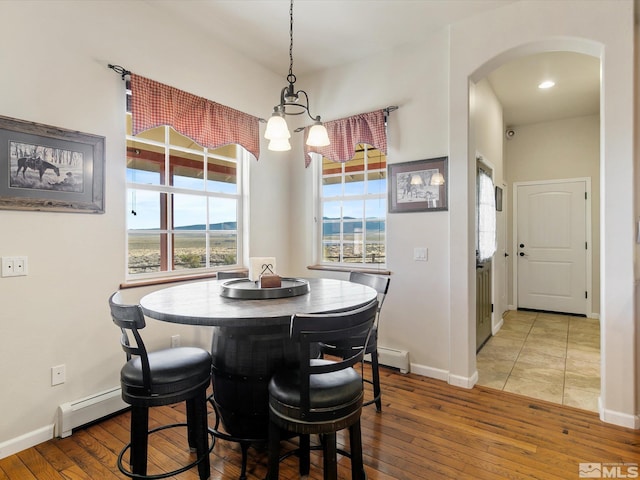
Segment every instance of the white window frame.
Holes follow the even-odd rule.
[[[203,156],[204,189],[200,190],[176,187],[168,185],[157,185],[126,182],[125,194],[127,197],[132,189],[157,192],[167,194],[167,200],[166,225],[172,225],[172,194],[183,194],[206,197],[205,243],[208,265],[210,249],[209,198],[231,198],[237,200],[236,225],[236,263],[232,265],[216,266],[209,265],[204,267],[172,270],[173,242],[173,234],[177,229],[161,229],[153,230],[153,235],[161,235],[166,234],[167,244],[167,256],[164,260],[168,269],[164,271],[141,273],[129,273],[129,233],[137,230],[131,230],[126,225],[125,244],[125,264],[126,280],[131,281],[136,281],[148,279],[158,279],[199,275],[242,266],[245,260],[245,254],[247,250],[248,232],[248,211],[247,207],[248,185],[248,165],[250,156],[246,149],[239,147],[235,158],[214,154],[212,149],[205,148],[199,149],[192,149],[170,144],[170,126],[164,126],[164,143],[136,136],[126,135],[126,142],[131,141],[141,144],[164,148],[164,178],[168,180],[170,172],[170,152],[175,151]],[[236,164],[236,193],[228,193],[208,191],[206,187],[208,174],[207,163],[210,158],[219,159]],[[124,215],[128,216],[130,212],[126,211]],[[126,116],[132,115],[128,111]]]
[[[368,192],[368,174],[379,171],[384,171],[388,188],[387,163],[384,169],[369,170],[368,151],[376,148],[364,143],[364,169],[362,173],[364,177],[364,193],[359,195],[346,195],[344,191],[344,183],[345,169],[347,162],[335,164],[341,166],[341,173],[334,174],[337,178],[339,175],[342,179],[342,195],[323,198],[323,158],[319,155],[313,154],[313,160],[317,165],[315,172],[314,187],[316,200],[315,231],[316,244],[315,253],[315,263],[320,266],[329,269],[333,267],[339,269],[367,270],[378,271],[386,268],[388,251],[387,244],[387,225],[388,221],[387,188],[382,192],[373,194]],[[384,245],[385,259],[383,263],[349,262],[332,262],[324,261],[323,224],[323,202],[328,201],[362,201],[363,219],[366,201],[380,199],[385,203],[384,214],[384,220],[385,228],[382,242],[366,242],[366,218],[364,219],[363,240],[362,248],[365,255],[367,243],[380,243]],[[341,229],[340,238],[340,254],[342,258],[344,244],[343,229]]]

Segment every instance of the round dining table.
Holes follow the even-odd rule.
[[[225,287],[239,280],[216,280],[196,282],[165,288],[146,295],[140,301],[144,314],[155,319],[168,322],[213,327],[212,346],[212,377],[214,405],[225,429],[231,436],[240,439],[266,440],[268,429],[268,383],[275,370],[286,368],[296,368],[298,361],[298,347],[290,340],[289,333],[291,315],[298,313],[327,313],[345,311],[362,307],[377,298],[377,292],[372,288],[359,284],[341,280],[321,278],[298,279],[309,284],[307,293],[282,298],[252,299],[229,298],[221,293]]]

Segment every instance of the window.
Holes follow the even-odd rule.
[[[242,167],[248,155],[245,149],[236,145],[229,145],[213,150],[202,147],[167,126],[160,126],[143,132],[134,137],[131,133],[131,115],[127,113],[127,161],[126,165],[127,197],[127,242],[128,276],[137,278],[185,274],[185,270],[214,271],[217,267],[238,265],[242,258],[242,239],[238,225],[242,225]]]
[[[323,158],[321,167],[320,204],[320,217],[322,221],[320,231],[320,263],[327,265],[352,265],[356,264],[369,266],[386,264],[386,201],[387,189],[386,156],[378,150],[362,143],[357,147],[355,157],[345,163],[339,163]]]
[[[496,215],[494,186],[489,169],[478,164],[477,171],[477,198],[476,203],[477,225],[477,245],[476,256],[478,262],[484,262],[490,260],[496,251]]]

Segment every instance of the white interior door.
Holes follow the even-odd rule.
[[[586,180],[551,183],[517,185],[516,203],[517,221],[516,246],[517,276],[517,292],[518,308],[526,308],[578,314],[587,314],[586,261],[587,257],[586,208]]]

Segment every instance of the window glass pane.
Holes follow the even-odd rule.
[[[202,155],[183,152],[172,149],[170,151],[170,185],[181,188],[186,188],[194,190],[204,190],[204,159]]]
[[[365,263],[378,264],[384,264],[386,261],[385,247],[384,243],[366,243],[366,254]]]
[[[351,201],[346,201],[342,202],[342,214],[344,219],[357,219],[361,221],[363,217],[364,211],[364,206],[362,201],[356,200]]]
[[[342,215],[341,214],[341,201],[329,201],[323,203],[323,219],[340,219]]]
[[[127,189],[127,229],[132,230],[140,230],[161,229],[163,225],[161,213],[162,202],[166,199],[166,195],[157,192],[135,189]]]
[[[352,159],[345,163],[344,167],[345,175],[344,179],[345,185],[345,195],[364,195],[364,151],[359,144],[357,151]]]
[[[386,217],[386,213],[387,207],[386,202],[386,198],[379,198],[373,199],[365,200],[365,217],[367,221],[374,220],[381,220],[383,224]]]
[[[214,157],[209,157],[207,161],[207,190],[212,192],[237,193],[237,164],[234,162],[221,159]]]
[[[382,170],[386,171],[386,156],[381,152],[375,148],[369,147],[367,151],[367,170],[371,171],[376,170]]]
[[[133,182],[142,184],[161,185],[164,173],[164,165],[165,159],[164,148],[151,145],[147,145],[139,142],[127,140],[127,182]]]
[[[136,274],[156,272],[161,271],[161,242],[166,239],[166,234],[160,234],[138,233],[128,232],[128,274]]]
[[[173,229],[184,228],[200,230],[205,230],[206,220],[206,198],[202,196],[181,194],[173,194]]]
[[[237,233],[233,232],[217,231],[210,233],[210,261],[212,267],[228,265],[234,265],[238,264],[237,253],[238,248],[237,243],[238,242]]]
[[[323,241],[323,249],[322,253],[323,255],[322,262],[341,262],[340,253],[340,242],[330,242],[324,243]]]
[[[173,261],[174,269],[178,270],[198,268],[202,268],[206,266],[206,236],[204,232],[199,234],[181,232],[173,234],[173,252],[174,250]]]
[[[322,175],[325,176],[327,175],[342,174],[343,163],[339,162],[335,162],[324,157],[323,156],[322,163]]]
[[[362,195],[365,193],[364,174],[360,173],[355,173],[351,174],[345,174],[345,195]]]
[[[338,196],[342,196],[342,176],[329,176],[322,179],[322,196],[326,198],[331,197]]]
[[[209,198],[209,228],[212,230],[237,230],[237,205],[238,203],[236,199],[218,198]]]
[[[362,254],[363,242],[363,225],[361,220],[355,221],[344,220],[343,225],[343,262],[362,262],[363,252]]]
[[[386,171],[378,171],[376,172],[372,172],[367,174],[367,194],[372,195],[386,194],[387,190]]]

